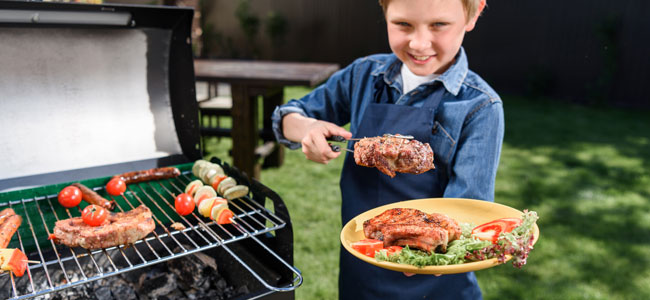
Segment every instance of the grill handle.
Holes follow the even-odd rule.
[[[250,238],[256,242],[273,256],[290,270],[292,274],[293,278],[290,286],[286,287],[279,287],[273,286],[269,284],[254,270],[240,258],[240,257],[224,244],[221,245],[224,250],[226,251],[251,273],[250,274],[254,277],[268,289],[273,291],[282,292],[287,292],[292,291],[299,287],[303,283],[303,278],[300,270],[290,264],[283,259],[271,249],[258,239],[255,236],[251,235],[237,223],[233,223],[238,230],[243,233],[247,234]]]

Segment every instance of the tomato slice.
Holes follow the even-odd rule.
[[[385,248],[387,251],[387,256],[392,256],[390,255],[398,254],[402,251],[402,247],[400,246],[390,246]]]
[[[211,186],[216,190],[214,191],[218,190],[218,186],[222,181],[228,177],[229,176],[223,175],[215,175],[213,179],[212,180]]]
[[[107,193],[113,196],[118,196],[125,192],[126,190],[126,184],[124,180],[122,178],[118,177],[113,177],[106,185],[106,189]]]
[[[518,218],[502,218],[500,219],[494,220],[476,227],[472,231],[472,235],[477,238],[483,240],[491,241],[492,243],[496,243],[498,239],[500,233],[506,233],[511,231],[522,223],[522,220]]]
[[[102,224],[105,220],[108,214],[104,208],[100,206],[96,205],[87,205],[82,212],[82,219],[84,223],[90,226],[98,226]]]
[[[366,239],[355,242],[354,242],[350,244],[352,248],[361,253],[365,255],[370,257],[374,257],[375,256],[375,252],[383,249],[383,241],[382,241],[375,239]]]
[[[232,223],[232,219],[234,215],[232,211],[230,209],[226,208],[222,210],[218,214],[216,222],[219,224],[230,224]]]

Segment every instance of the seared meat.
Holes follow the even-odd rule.
[[[434,157],[432,149],[428,143],[422,143],[416,140],[393,137],[374,137],[370,138],[364,138],[354,144],[354,154],[355,162],[359,165],[369,167],[375,167],[383,173],[391,177],[395,177],[395,172],[419,174],[435,168],[433,162]]]
[[[448,242],[458,239],[461,235],[461,229],[457,222],[453,219],[443,214],[434,213],[428,214],[416,209],[408,208],[395,208],[390,209],[375,217],[364,222],[364,233],[367,238],[383,240],[385,247],[396,245],[401,246],[407,246],[430,252],[435,251],[439,246],[444,253]]]
[[[84,223],[81,217],[77,217],[59,221],[55,223],[53,240],[57,243],[66,245],[70,247],[75,247],[79,246],[88,249],[94,249],[105,248],[114,246],[131,244],[138,240],[142,239],[155,229],[155,226],[150,209],[143,205],[140,206],[130,211],[122,213],[111,213],[106,219],[102,225],[94,227]]]

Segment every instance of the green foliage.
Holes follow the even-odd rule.
[[[203,47],[202,56],[211,57],[239,58],[258,59],[262,52],[259,47],[260,38],[258,36],[261,28],[264,27],[264,34],[268,35],[273,48],[277,48],[281,46],[284,38],[288,30],[288,22],[285,16],[275,11],[269,11],[263,20],[255,13],[254,4],[249,0],[238,0],[234,14],[245,37],[246,41],[244,45],[234,44],[232,35],[222,32],[213,24],[207,21],[209,18],[209,12],[213,10],[215,3],[214,1],[200,1],[201,21],[201,27],[203,32],[201,36]],[[270,49],[271,53],[275,49]]]
[[[239,0],[239,2],[235,12],[235,16],[236,16],[240,24],[240,26],[249,40],[252,41],[257,34],[259,29],[260,23],[259,18],[250,12],[250,0]]]
[[[647,120],[647,112],[591,108],[541,100],[535,101],[511,97],[505,99],[506,132],[496,184],[496,202],[520,209],[536,210],[539,215],[540,238],[522,269],[516,269],[508,264],[476,272],[485,299],[650,299],[650,170],[650,124]],[[286,150],[285,165],[279,168],[263,170],[261,181],[280,195],[287,204],[294,229],[294,244],[295,264],[304,274],[304,284],[296,290],[297,299],[337,299],[339,236],[341,227],[339,177],[343,161],[342,157],[323,166],[306,160],[300,150]],[[207,150],[226,160],[230,144],[230,139],[212,139]],[[287,88],[286,98],[298,98],[310,90],[301,88]]]
[[[271,39],[274,44],[277,44],[281,42],[283,38],[286,34],[288,30],[288,23],[286,17],[276,12],[272,11],[267,14],[266,22],[265,20],[266,26],[266,32]]]

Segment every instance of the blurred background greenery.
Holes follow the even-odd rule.
[[[541,236],[526,265],[521,269],[503,265],[476,273],[486,299],[650,299],[650,124],[647,112],[606,108],[594,108],[560,103],[551,100],[504,97],[506,132],[496,184],[496,202],[518,208],[538,211]],[[339,176],[343,161],[342,157],[326,165],[317,164],[305,159],[301,151],[287,151],[285,164],[279,168],[262,170],[262,182],[277,192],[287,204],[293,225],[295,264],[304,274],[304,284],[296,290],[297,299],[337,299],[339,236],[341,226]],[[217,156],[230,162],[229,151],[231,143],[229,138],[212,138],[207,141],[208,157]],[[307,88],[291,87],[285,90],[285,99],[297,98],[309,92]]]

